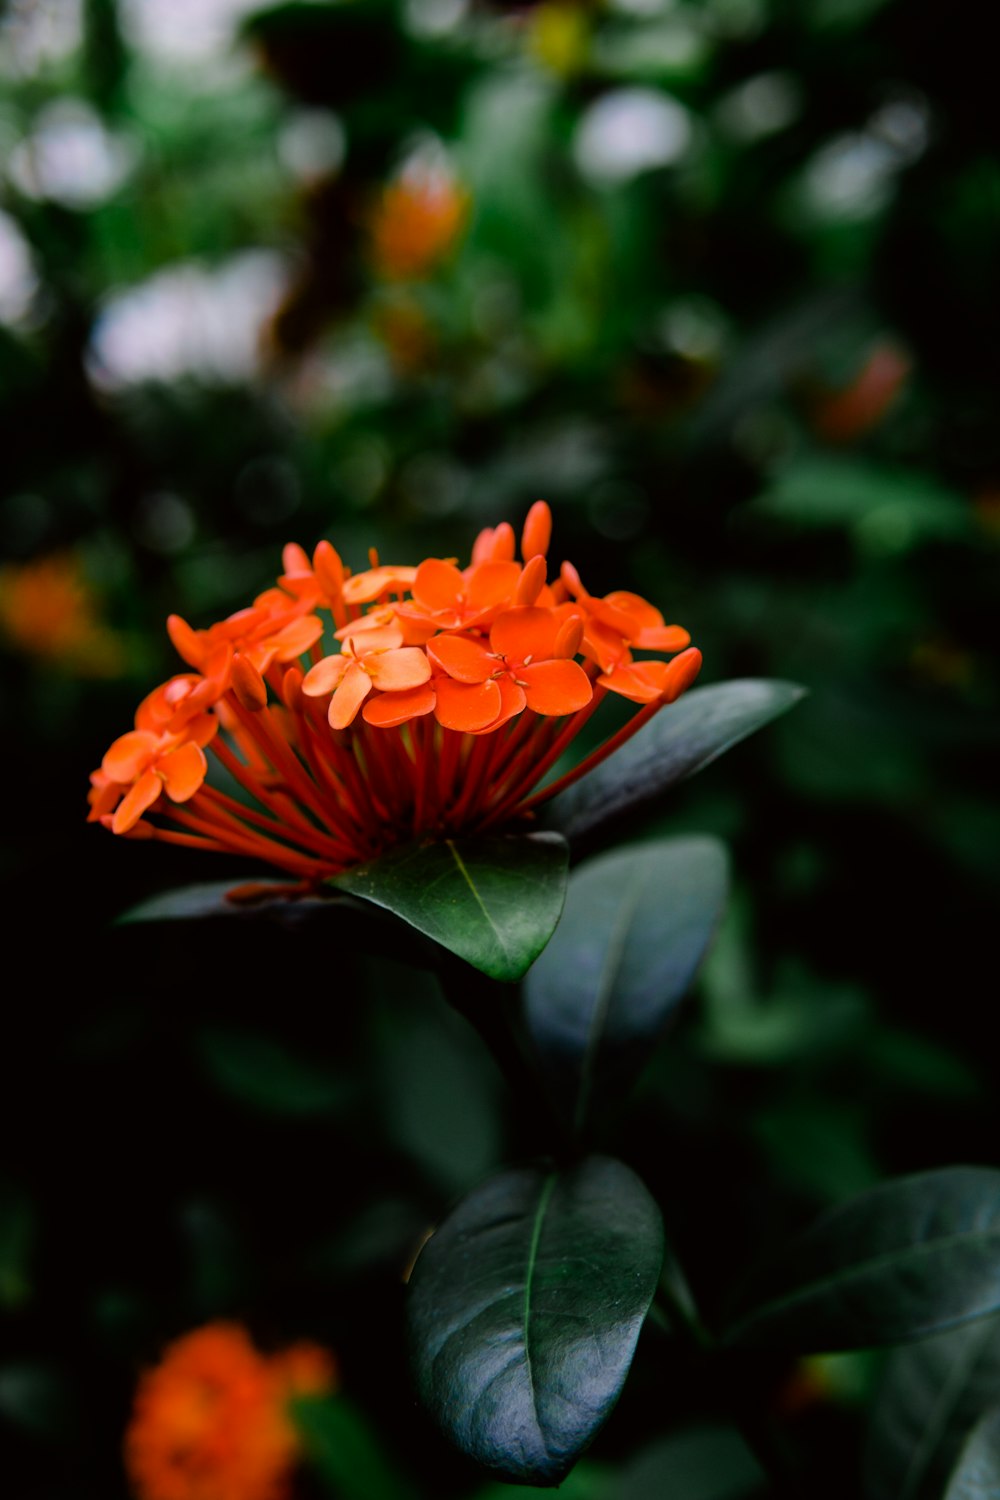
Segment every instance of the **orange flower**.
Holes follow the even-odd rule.
[[[291,1472],[299,1454],[299,1441],[286,1409],[294,1397],[327,1393],[336,1387],[336,1370],[330,1355],[316,1346],[301,1343],[271,1358],[260,1355],[241,1326],[218,1321],[185,1335],[168,1347],[160,1363],[140,1377],[124,1447],[125,1464],[136,1500],[284,1500],[290,1493]]]
[[[437,165],[413,162],[396,180],[385,187],[371,219],[372,258],[377,273],[390,280],[415,280],[425,277],[439,265],[453,247],[464,227],[468,214],[468,196],[447,170]]]
[[[85,676],[115,676],[123,670],[124,654],[121,640],[98,618],[95,598],[78,560],[70,554],[56,554],[18,565],[9,564],[0,569],[0,634],[24,654],[52,662]]]
[[[92,780],[90,817],[116,833],[251,856],[312,884],[410,839],[471,834],[495,827],[528,827],[537,805],[598,763],[694,681],[702,660],[683,628],[666,624],[658,609],[623,590],[595,599],[569,563],[549,582],[550,508],[540,501],[528,512],[517,562],[515,533],[507,522],[481,533],[464,570],[451,559],[429,558],[416,567],[381,564],[373,552],[366,570],[352,576],[327,541],[312,556],[293,544],[285,548],[279,585],[227,620],[198,632],[173,615],[169,634],[192,671],[178,675],[146,696],[132,730],[115,741]],[[540,785],[609,690],[639,705],[630,722],[554,784]],[[208,750],[246,795],[241,801],[211,783]],[[323,613],[340,650],[322,655]],[[634,651],[681,654],[637,660]]]

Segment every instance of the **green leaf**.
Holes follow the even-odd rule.
[[[255,1108],[270,1113],[289,1116],[306,1116],[335,1113],[345,1107],[352,1095],[350,1085],[316,1060],[295,1054],[286,1046],[266,1035],[235,1028],[214,1026],[203,1029],[198,1035],[196,1043],[201,1060],[213,1079],[222,1089]]]
[[[915,1339],[1000,1309],[1000,1171],[979,1167],[953,1167],[895,1179],[869,1190],[827,1212],[751,1284],[742,1300],[743,1311],[725,1335],[729,1345],[763,1347],[803,1353],[850,1349]]]
[[[748,1495],[761,1493],[766,1485],[766,1477],[741,1436],[733,1428],[713,1425],[693,1428],[664,1438],[641,1452],[624,1465],[610,1500],[647,1500],[651,1497],[661,1497],[665,1500],[741,1500]]]
[[[289,881],[257,880],[242,883],[233,879],[193,885],[154,896],[129,909],[116,919],[118,924],[129,924],[142,922],[215,918],[247,918],[260,915],[295,916],[331,911],[357,909],[347,898],[327,897],[297,897],[290,901],[287,892],[296,888]],[[231,900],[229,894],[250,884],[259,889],[259,894],[251,900]]]
[[[544,814],[545,825],[563,834],[576,849],[606,841],[609,828],[648,810],[673,784],[703,768],[725,751],[792,707],[804,695],[805,689],[785,681],[742,679],[692,690],[661,711],[628,742],[586,776],[551,801]]]
[[[458,1205],[424,1247],[411,1278],[409,1309],[410,1341],[420,1398],[454,1444],[489,1470],[515,1482],[552,1486],[560,1481],[608,1415],[624,1382],[643,1320],[655,1290],[663,1256],[663,1228],[658,1209],[640,1180],[621,1162],[593,1155],[569,1170],[516,1169],[501,1173],[477,1188]]]
[[[1000,1401],[1000,1315],[976,1320],[894,1350],[886,1361],[871,1413],[871,1425],[865,1458],[866,1493],[871,1500],[938,1500],[962,1443],[979,1414]]]
[[[380,1442],[361,1411],[343,1396],[321,1398],[302,1398],[292,1402],[290,1412],[293,1423],[302,1441],[307,1462],[319,1472],[340,1500],[416,1500],[413,1488],[387,1458],[384,1445]]]
[[[579,1129],[590,1112],[627,1090],[689,985],[705,952],[724,905],[727,888],[726,849],[714,838],[697,836],[657,841],[600,855],[576,869],[569,879],[564,914],[550,942],[525,979],[525,1020],[551,1089],[569,1120]]]
[[[331,884],[389,911],[494,979],[512,982],[519,980],[550,939],[563,907],[569,851],[563,839],[552,832],[525,835],[442,840],[402,846],[334,878]]]
[[[1000,1493],[1000,1407],[983,1415],[964,1445],[942,1500],[996,1500]]]

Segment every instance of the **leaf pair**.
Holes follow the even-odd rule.
[[[369,912],[378,907],[495,979],[513,983],[522,977],[550,940],[562,913],[570,849],[577,855],[596,848],[638,815],[648,814],[672,785],[711,762],[730,747],[791,707],[803,691],[790,683],[741,680],[693,690],[647,723],[624,747],[547,805],[542,831],[525,835],[472,837],[403,845],[333,878],[330,884],[339,892],[362,900]],[[229,914],[237,910],[222,899],[225,887],[210,884],[145,903],[128,914],[128,921]],[[355,912],[333,900],[296,902],[300,918],[328,920],[339,911],[354,918]],[[264,901],[253,910],[268,910]]]

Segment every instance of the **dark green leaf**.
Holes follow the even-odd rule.
[[[564,840],[554,833],[535,833],[522,836],[499,836],[427,842],[402,846],[334,878],[334,885],[391,912],[494,979],[513,982],[521,978],[549,940],[562,912],[569,852]]]
[[[871,1429],[865,1457],[866,1494],[873,1500],[938,1500],[962,1443],[980,1413],[1000,1401],[1000,1315],[979,1319],[894,1350],[886,1362],[871,1414]]]
[[[372,1431],[361,1411],[344,1397],[305,1398],[294,1401],[291,1407],[292,1420],[302,1440],[307,1462],[323,1476],[340,1500],[415,1500],[413,1488],[390,1462],[383,1445]]]
[[[747,1289],[740,1315],[727,1332],[728,1343],[802,1352],[842,1350],[915,1339],[1000,1309],[1000,1171],[978,1167],[954,1167],[896,1179],[873,1188],[826,1213]]]
[[[541,1485],[558,1483],[605,1419],[618,1396],[629,1367],[638,1335],[656,1286],[664,1249],[660,1212],[639,1179],[623,1164],[607,1157],[591,1157],[569,1171],[510,1170],[489,1180],[460,1202],[424,1248],[413,1273],[409,1309],[411,1345],[419,1393],[452,1442],[491,1471],[510,1480]]]
[[[309,913],[352,907],[346,898],[326,897],[297,897],[291,902],[286,894],[295,887],[287,881],[263,880],[242,883],[229,880],[194,885],[163,893],[148,899],[131,908],[116,919],[121,924],[156,921],[227,917],[246,917],[263,913],[279,915]],[[232,900],[229,893],[243,889],[251,883],[260,893],[250,900]]]
[[[645,1449],[623,1467],[609,1500],[650,1500],[653,1496],[666,1500],[737,1500],[762,1491],[766,1483],[766,1477],[741,1436],[732,1428],[721,1426],[705,1426],[674,1434]]]
[[[695,836],[653,842],[604,854],[580,866],[570,877],[564,914],[550,943],[525,977],[525,1015],[546,1076],[567,1118],[579,1129],[589,1112],[628,1088],[692,979],[719,918],[727,890],[727,859],[724,847],[714,838]]]
[[[785,681],[745,679],[694,689],[663,710],[606,761],[549,803],[544,816],[545,825],[565,835],[576,850],[603,842],[608,828],[647,810],[676,782],[698,771],[735,744],[792,707],[804,694],[805,689]]]
[[[996,1500],[1000,1493],[1000,1408],[995,1408],[983,1416],[966,1440],[944,1495],[944,1500]]]
[[[253,1107],[272,1113],[297,1116],[328,1114],[343,1108],[352,1095],[349,1085],[315,1060],[295,1054],[286,1046],[265,1035],[234,1028],[210,1027],[200,1032],[197,1039],[198,1052],[206,1068],[221,1088]]]

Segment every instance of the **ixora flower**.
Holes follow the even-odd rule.
[[[570,563],[549,579],[550,510],[538,501],[526,517],[517,561],[514,532],[507,522],[481,533],[464,570],[450,559],[430,558],[416,567],[384,565],[372,554],[369,569],[351,575],[329,542],[320,542],[311,559],[297,544],[285,547],[283,575],[248,608],[200,631],[174,615],[167,623],[171,640],[189,669],[155,689],[138,708],[134,728],[115,740],[91,778],[90,817],[115,833],[251,857],[288,874],[307,889],[409,842],[531,829],[538,805],[595,766],[694,681],[702,661],[684,628],[666,624],[658,609],[631,592],[591,595]],[[627,724],[557,781],[541,784],[608,693],[637,705]],[[214,759],[230,789],[209,779],[209,758]]]
[[[287,1412],[293,1399],[325,1395],[336,1388],[336,1369],[330,1355],[318,1346],[302,1342],[269,1357],[260,1354],[241,1325],[217,1321],[187,1334],[168,1346],[160,1363],[140,1376],[124,1446],[126,1468],[136,1500],[284,1500],[291,1492],[291,1476],[300,1452],[299,1438]]]

